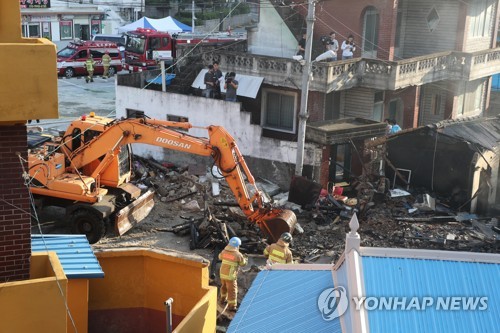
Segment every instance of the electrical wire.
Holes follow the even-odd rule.
[[[49,250],[44,236],[42,230],[41,226],[36,210],[34,197],[29,188],[29,184],[27,181],[29,177],[25,177],[24,176],[25,180],[24,184],[27,188],[32,212],[28,212],[16,205],[12,204],[3,198],[0,198],[2,201],[14,207],[20,211],[28,214],[33,217],[37,223],[38,230],[39,230],[44,247],[48,256]],[[66,309],[66,311],[70,320],[75,333],[78,332],[73,316],[70,309],[58,276],[55,273],[54,277]],[[19,161],[23,171],[23,175],[28,175],[23,163],[23,158],[22,160],[21,154],[18,153]],[[55,271],[55,268],[52,263],[49,259],[49,263],[53,271]]]

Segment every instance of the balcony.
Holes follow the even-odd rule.
[[[381,90],[395,90],[411,86],[417,86],[444,80],[462,80],[469,81],[489,76],[500,72],[500,48],[469,53],[449,51],[396,61],[390,61],[360,58],[331,62],[323,62],[313,63],[313,76],[310,86],[310,90],[326,93],[358,87],[363,87]],[[300,89],[301,85],[303,65],[292,59],[237,53],[214,53],[203,54],[204,63],[212,63],[212,61],[219,61],[221,67],[226,71],[234,71],[241,74],[265,76],[264,83],[277,86],[295,89]]]

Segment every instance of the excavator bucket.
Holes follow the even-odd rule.
[[[154,205],[154,191],[149,190],[134,201],[130,204],[122,209],[116,214],[115,225],[115,231],[117,235],[122,235],[139,223],[149,214],[152,209]]]
[[[271,242],[276,242],[284,232],[288,232],[292,233],[297,222],[296,216],[294,212],[290,210],[280,210],[282,209],[269,212],[260,220],[259,226],[263,233],[269,237],[273,241]]]

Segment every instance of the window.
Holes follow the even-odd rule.
[[[46,38],[50,40],[51,40],[52,37],[51,34],[50,22],[42,22],[42,37]]]
[[[376,58],[377,56],[378,41],[379,15],[378,11],[374,7],[370,7],[366,9],[364,16],[363,34],[362,49],[362,56],[367,57],[371,57]]]
[[[149,39],[149,49],[152,50],[157,50],[161,48],[161,38],[157,37],[153,37]]]
[[[380,122],[382,121],[384,113],[384,93],[383,91],[379,91],[374,93],[374,102],[372,119]]]
[[[61,40],[68,39],[72,39],[73,37],[72,25],[72,21],[60,21],[60,32]]]
[[[126,112],[127,119],[128,118],[144,118],[145,116],[144,111],[132,109],[128,109],[127,107]]]
[[[493,4],[488,0],[477,0],[468,3],[469,27],[469,36],[476,37],[484,37],[489,36],[490,32],[491,23],[492,15],[492,10]]]
[[[296,105],[296,94],[291,92],[283,92],[275,90],[264,90],[262,103],[265,114],[264,114],[262,126],[266,128],[272,129],[285,132],[295,132],[296,119],[295,115]]]
[[[432,95],[431,104],[431,114],[434,115],[439,115],[441,114],[442,104],[442,98],[441,94],[434,94]]]
[[[477,80],[475,81],[467,82],[464,91],[464,93],[459,96],[457,114],[464,115],[481,112],[483,104],[484,86],[485,80]]]
[[[95,36],[97,34],[101,33],[101,21],[99,20],[91,20],[91,31],[93,36]]]
[[[24,24],[22,27],[22,36],[25,37],[37,38],[41,37],[40,24],[38,23],[30,23],[28,24]]]
[[[182,123],[187,122],[189,122],[189,118],[184,116],[179,116],[175,115],[167,114],[167,121],[178,122]],[[187,132],[188,130],[189,129],[179,128],[176,130],[183,131]]]
[[[433,32],[437,27],[440,20],[440,18],[437,11],[435,7],[434,6],[427,16],[427,22],[430,32]]]

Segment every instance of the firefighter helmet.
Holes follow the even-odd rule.
[[[281,239],[285,242],[290,243],[291,243],[293,238],[292,239],[292,235],[288,232],[286,232],[282,234],[280,238]]]
[[[234,247],[239,247],[241,244],[241,239],[237,237],[232,237],[229,241],[229,245],[233,246]]]

